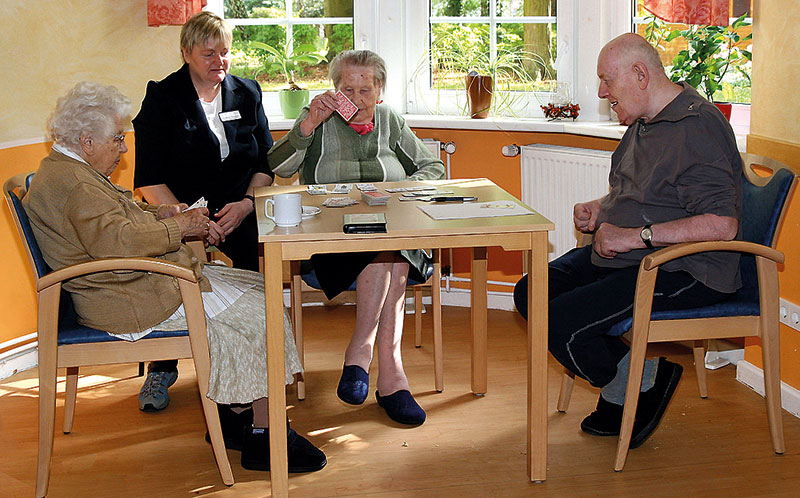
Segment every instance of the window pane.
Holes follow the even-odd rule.
[[[431,0],[431,16],[462,17],[468,16],[472,17],[479,16],[489,16],[489,0]]]
[[[332,17],[353,17],[353,0],[293,0],[293,17],[311,18]]]
[[[556,79],[554,64],[556,53],[556,24],[512,23],[504,23],[497,26],[497,49],[496,66],[499,74],[497,78],[502,83],[505,79],[510,89],[530,91],[540,89],[541,85],[537,83]]]
[[[286,7],[285,0],[224,0],[224,14],[226,18],[282,18],[286,16]]]
[[[504,17],[521,16],[556,16],[556,0],[496,0],[496,15]]]
[[[462,88],[464,77],[469,71],[474,70],[485,74],[488,69],[489,61],[489,27],[485,24],[456,24],[442,23],[432,25],[431,58],[432,84],[433,88],[446,89]]]

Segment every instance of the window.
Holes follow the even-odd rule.
[[[722,76],[719,87],[705,93],[703,85],[698,89],[702,95],[713,91],[713,101],[750,104],[751,98],[751,87],[750,83],[752,64],[744,54],[752,51],[752,39],[745,39],[752,31],[752,0],[730,0],[731,25],[740,17],[744,16],[742,26],[734,30],[742,41],[733,45],[731,65],[722,67]],[[633,6],[632,31],[641,34],[658,47],[662,61],[668,75],[673,75],[675,60],[681,53],[689,48],[689,43],[681,36],[672,35],[673,39],[669,40],[671,32],[687,30],[690,26],[683,24],[666,23],[657,18],[643,8],[643,0],[632,0]],[[719,60],[730,52],[725,46],[722,51],[714,56]],[[677,71],[672,79],[683,79],[686,73]]]
[[[231,74],[258,80],[265,92],[286,88],[291,81],[304,88],[313,89],[331,88],[327,73],[327,62],[339,52],[353,47],[353,0],[224,0],[224,17],[235,26],[232,50],[233,54]],[[275,49],[282,57],[271,57],[269,52],[260,44],[265,44]],[[280,58],[287,61],[285,74],[279,62]]]
[[[466,104],[463,90],[465,77],[471,71],[491,75],[494,80],[494,95],[492,115],[541,116],[538,102],[549,100],[549,91],[554,88],[557,77],[556,59],[557,53],[557,0],[431,0],[426,7],[428,12],[426,37],[429,41],[428,47],[413,70],[413,87],[410,91],[416,98],[408,100],[413,112],[459,114]]]

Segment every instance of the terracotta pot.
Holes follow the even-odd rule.
[[[493,81],[491,76],[485,76],[479,75],[473,76],[467,75],[465,78],[467,93],[467,97],[470,108],[470,117],[476,119],[482,119],[487,117],[491,104],[493,88]]]
[[[728,121],[730,121],[732,109],[732,104],[728,102],[714,102],[714,104],[722,113]]]

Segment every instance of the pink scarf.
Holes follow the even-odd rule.
[[[353,129],[360,135],[365,135],[371,132],[374,128],[374,122],[370,122],[365,124],[358,124],[352,123],[348,125]]]

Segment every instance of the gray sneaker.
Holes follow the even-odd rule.
[[[145,381],[140,391],[138,398],[140,410],[148,412],[163,410],[169,405],[169,401],[168,388],[176,382],[178,375],[178,371],[166,372],[161,372],[149,371]]]

